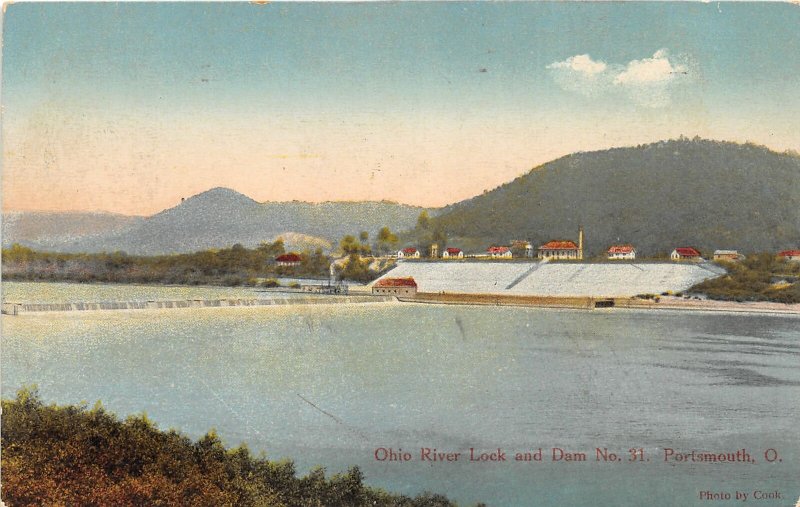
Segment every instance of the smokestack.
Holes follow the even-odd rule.
[[[584,233],[583,228],[581,225],[579,228],[579,234],[578,243],[579,253],[578,251],[579,260],[583,260],[583,247]]]

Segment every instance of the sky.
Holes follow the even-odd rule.
[[[176,205],[181,199],[217,186],[230,187],[260,201],[389,200],[423,206],[441,206],[480,194],[562,155],[686,136],[762,144],[779,151],[800,149],[800,6],[786,3],[449,2],[393,3],[21,3],[5,5],[2,60],[3,210],[104,211],[145,216]]]

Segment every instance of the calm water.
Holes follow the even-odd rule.
[[[735,505],[737,501],[700,502],[699,491],[782,491],[783,501],[747,501],[759,505],[793,505],[800,495],[800,367],[800,319],[793,317],[665,312],[581,311],[389,304],[119,312],[79,312],[3,317],[2,396],[8,397],[23,384],[37,383],[44,399],[60,403],[101,402],[120,416],[144,411],[163,429],[175,427],[195,438],[214,426],[229,446],[245,441],[252,450],[265,450],[271,458],[292,457],[302,473],[318,463],[333,473],[358,463],[370,484],[409,494],[431,489],[465,503],[484,501],[491,505]],[[505,450],[510,460],[515,452],[544,449],[545,463],[426,463],[418,460],[421,446],[456,452]],[[747,448],[757,464],[663,464],[664,448],[724,452]],[[597,446],[627,457],[629,448],[643,448],[648,463],[599,463],[594,459]],[[410,450],[413,462],[376,462],[375,448]],[[587,462],[548,462],[552,447],[587,453]],[[777,449],[783,462],[766,463],[762,455],[767,448]]]

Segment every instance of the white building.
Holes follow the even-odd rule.
[[[398,251],[397,256],[398,259],[412,258],[416,259],[420,258],[421,255],[418,249],[412,247],[408,247]]]
[[[510,248],[503,246],[491,246],[486,252],[492,257],[490,258],[511,259],[512,257],[512,252]]]
[[[573,241],[567,240],[558,240],[550,241],[538,248],[538,258],[544,260],[583,260],[584,238],[583,228],[579,226],[578,237],[578,244],[576,245]]]
[[[800,261],[800,250],[787,250],[779,253],[778,256],[788,261]]]
[[[462,250],[457,248],[448,248],[442,253],[442,258],[451,258],[449,259],[455,258],[462,259],[464,258],[464,254]]]
[[[737,261],[741,259],[740,254],[735,250],[715,250],[713,254],[713,260],[717,261],[721,260],[732,261]]]
[[[674,261],[690,261],[699,262],[703,260],[700,253],[696,249],[689,247],[678,247],[671,252],[670,258]]]
[[[634,260],[636,257],[636,252],[635,248],[631,245],[613,245],[608,249],[607,254],[607,258],[611,260]]]

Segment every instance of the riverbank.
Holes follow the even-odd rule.
[[[790,304],[766,302],[736,302],[709,300],[688,299],[662,296],[657,301],[653,299],[541,296],[527,296],[487,294],[439,293],[418,293],[414,298],[398,298],[401,302],[439,304],[509,306],[552,308],[593,309],[619,308],[657,310],[677,310],[752,313],[800,314],[800,304]]]

